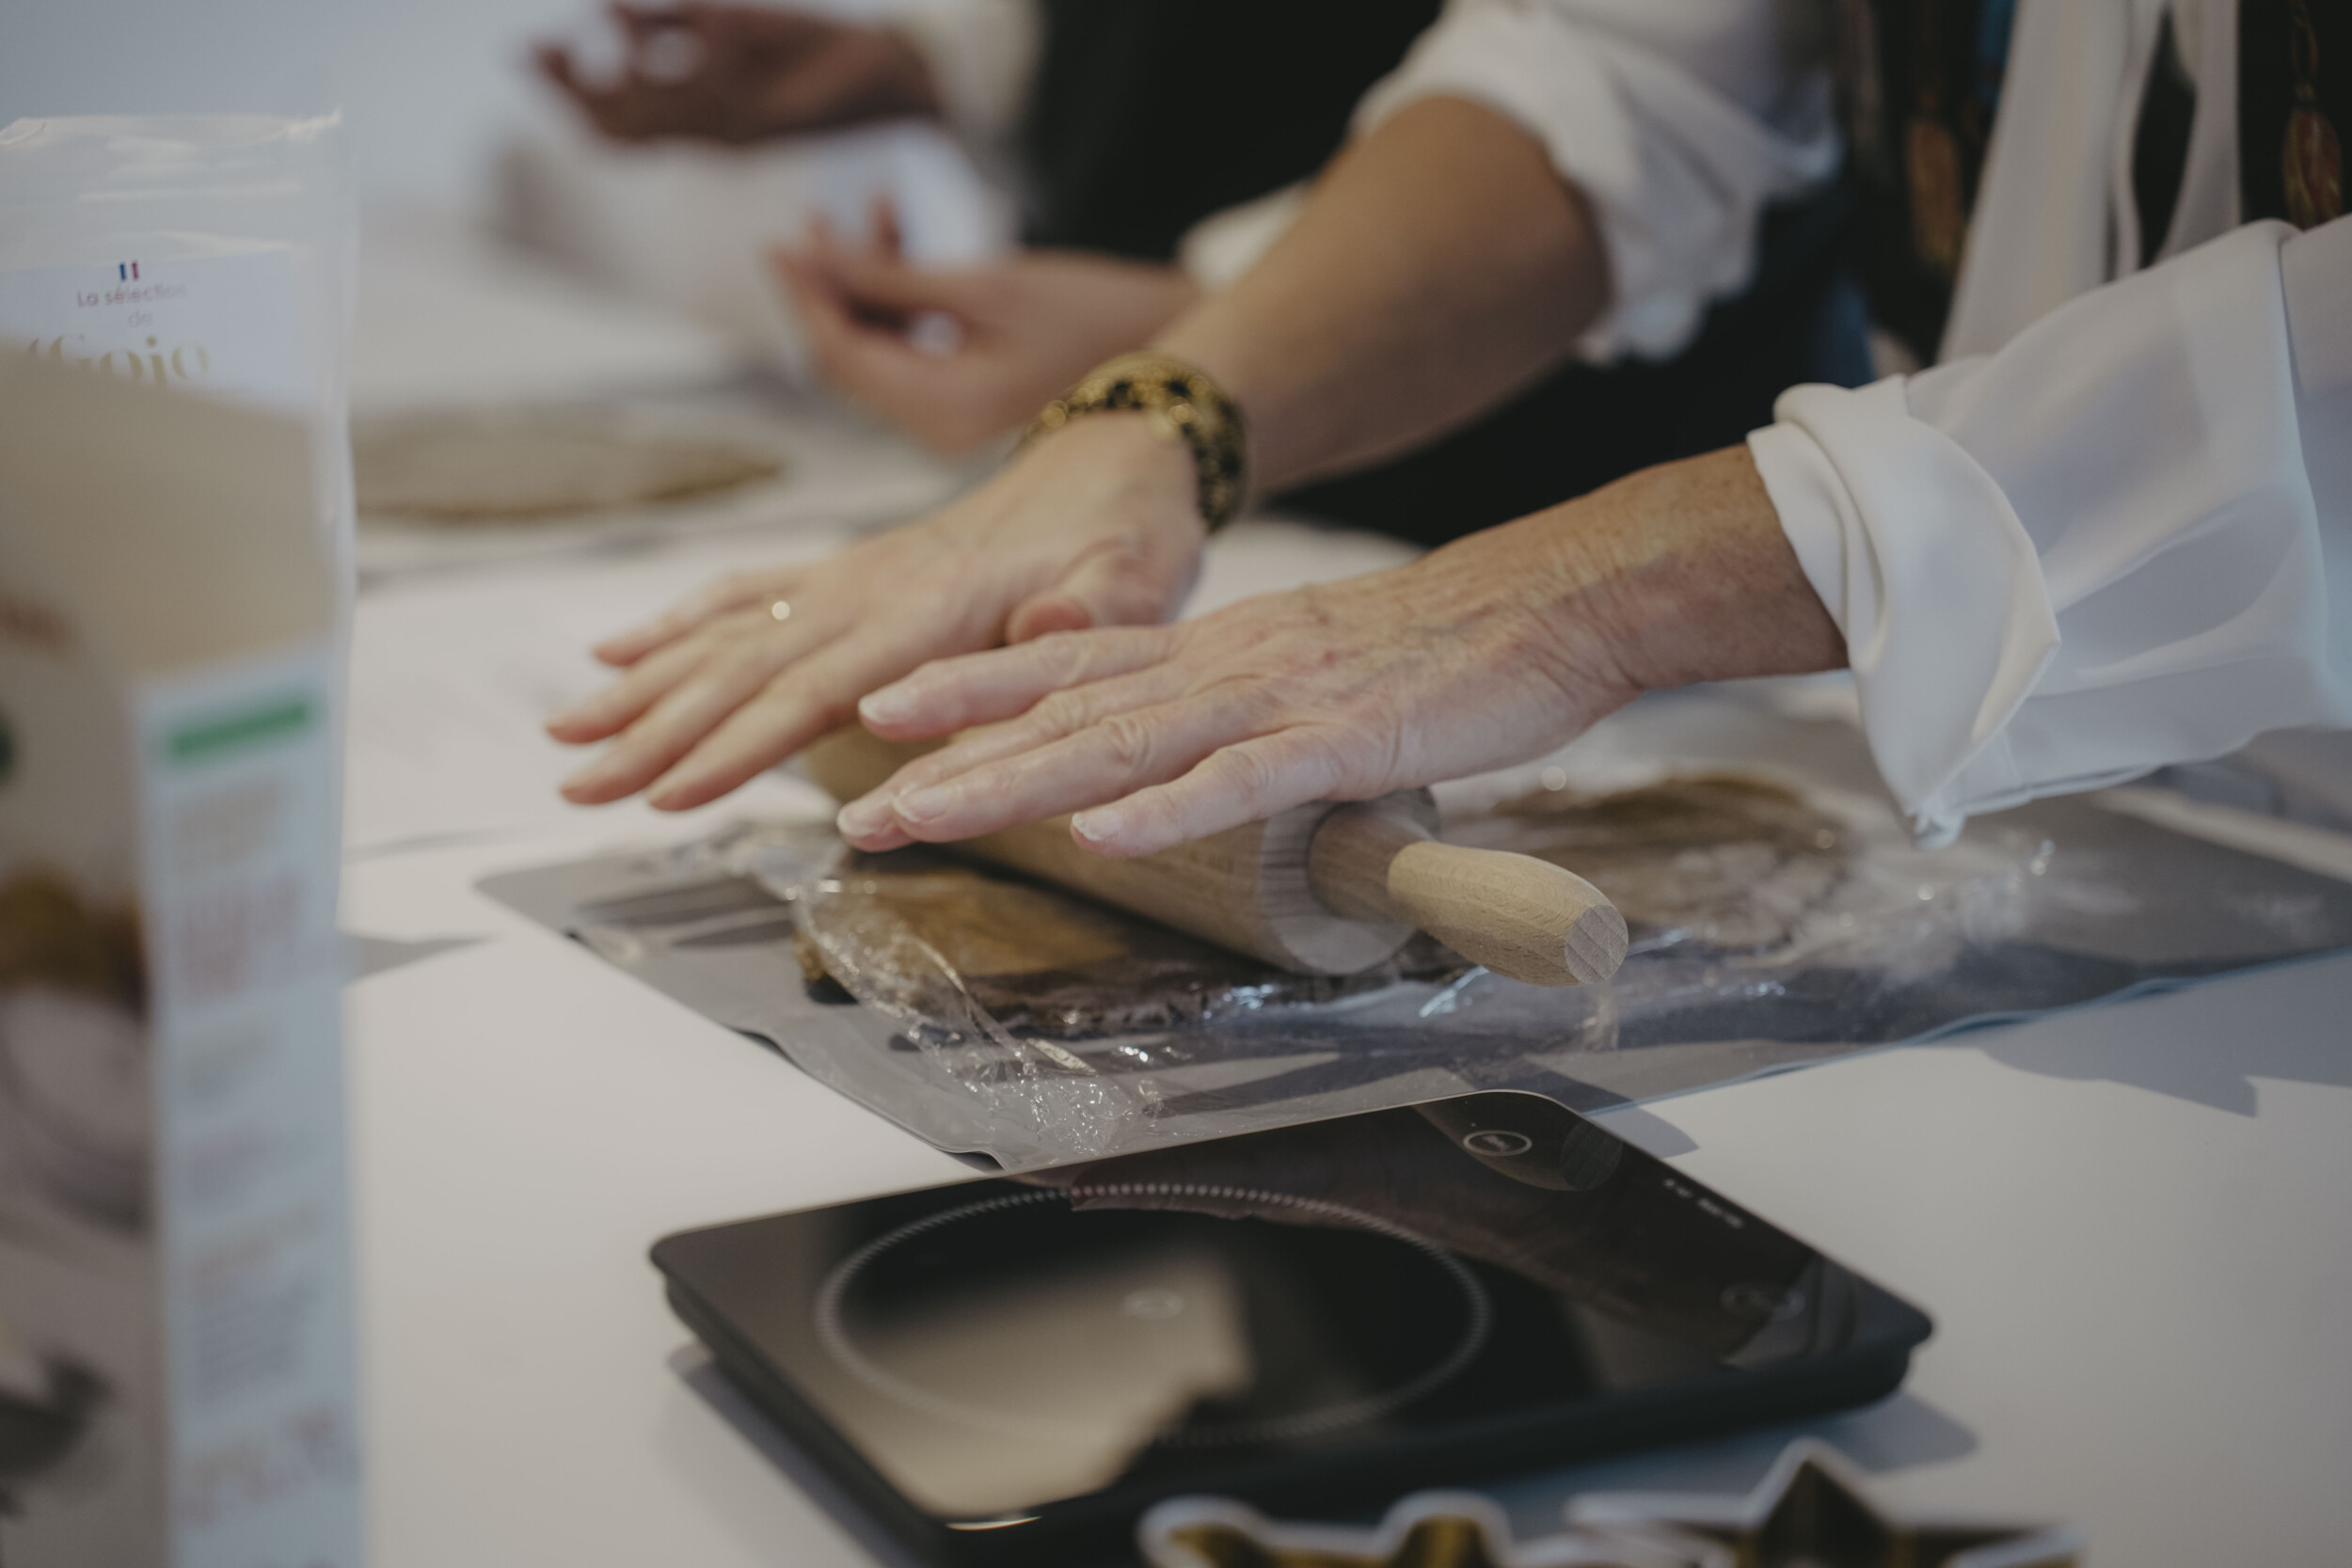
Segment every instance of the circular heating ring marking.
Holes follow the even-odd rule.
[[[1393,1389],[1289,1417],[1161,1432],[1154,1440],[1168,1446],[1202,1447],[1290,1440],[1361,1424],[1415,1402],[1458,1375],[1481,1351],[1492,1328],[1492,1305],[1482,1284],[1454,1254],[1394,1223],[1336,1203],[1255,1189],[1192,1183],[1119,1183],[1073,1189],[1067,1196],[1184,1196],[1288,1208],[1338,1220],[1406,1243],[1425,1255],[1450,1276],[1462,1292],[1469,1319],[1462,1338],[1444,1359]],[[926,1414],[1019,1434],[1066,1441],[1093,1439],[1100,1433],[1082,1424],[1017,1416],[966,1403],[912,1384],[870,1360],[854,1346],[841,1320],[841,1304],[855,1276],[884,1252],[920,1235],[979,1215],[1065,1198],[1061,1191],[1044,1190],[974,1202],[911,1222],[866,1243],[834,1266],[821,1284],[813,1311],[818,1338],[836,1363],[875,1391]]]
[[[1514,1130],[1501,1129],[1488,1129],[1472,1132],[1461,1140],[1462,1148],[1474,1154],[1505,1158],[1526,1153],[1534,1147],[1534,1141],[1529,1135]]]

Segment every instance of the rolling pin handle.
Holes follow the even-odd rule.
[[[1393,906],[1389,885],[1390,869],[1399,855],[1412,844],[1431,842],[1432,835],[1418,822],[1370,804],[1343,806],[1328,815],[1317,828],[1309,847],[1308,875],[1311,889],[1327,909],[1343,918],[1366,922],[1401,920],[1419,927],[1419,920]]]
[[[1318,829],[1308,851],[1308,879],[1317,898],[1346,918],[1398,918],[1426,931],[1469,959],[1510,978],[1552,987],[1598,982],[1614,973],[1627,953],[1628,934],[1622,915],[1598,889],[1564,868],[1526,855],[1448,845],[1435,841],[1418,825],[1370,806],[1354,804],[1333,812]]]

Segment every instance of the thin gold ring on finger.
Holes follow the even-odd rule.
[[[792,608],[789,602],[784,599],[776,599],[769,607],[769,614],[773,621],[780,623],[787,622],[792,613]]]

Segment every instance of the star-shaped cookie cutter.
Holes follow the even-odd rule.
[[[1844,1456],[1824,1443],[1805,1438],[1787,1447],[1758,1485],[1744,1495],[1634,1493],[1591,1495],[1572,1500],[1563,1534],[1519,1543],[1497,1505],[1475,1494],[1433,1491],[1406,1497],[1374,1528],[1275,1522],[1231,1498],[1172,1498],[1144,1515],[1139,1541],[1152,1568],[2081,1568],[2083,1539],[2071,1529],[1998,1521],[1900,1518],[1872,1501],[1866,1478]]]
[[[1729,1556],[1704,1546],[1696,1559],[1681,1544],[1619,1539],[1581,1530],[1523,1543],[1517,1542],[1501,1509],[1484,1496],[1429,1491],[1398,1501],[1375,1528],[1270,1521],[1245,1504],[1222,1497],[1182,1497],[1164,1502],[1146,1513],[1139,1528],[1140,1543],[1151,1568],[1735,1568]]]
[[[1594,1494],[1571,1500],[1566,1513],[1571,1528],[1692,1550],[1707,1548],[1723,1552],[1729,1568],[2080,1568],[2084,1541],[2073,1529],[1980,1519],[1896,1517],[1874,1501],[1867,1480],[1847,1457],[1824,1442],[1804,1438],[1786,1447],[1765,1477],[1745,1496],[1650,1493]]]

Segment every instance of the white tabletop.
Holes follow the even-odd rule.
[[[669,1230],[963,1178],[966,1169],[725,1030],[472,891],[480,876],[706,829],[727,814],[810,804],[780,779],[681,820],[632,806],[577,813],[551,795],[570,758],[534,732],[535,717],[596,679],[576,647],[723,565],[822,550],[839,534],[805,525],[794,533],[709,536],[657,552],[533,562],[372,585],[356,636],[351,819],[344,917],[370,970],[347,993],[373,1560],[378,1568],[852,1567],[888,1554],[818,1500],[824,1489],[729,1395],[667,1307],[645,1248]],[[2352,1560],[2352,957],[2238,976],[2190,990],[1836,1062],[1611,1115],[1616,1129],[1930,1310],[1938,1324],[1901,1395],[1873,1409],[1812,1424],[1867,1467],[1895,1505],[2074,1521],[2106,1565]],[[1781,1430],[1502,1485],[1522,1528],[1545,1528],[1578,1486],[1738,1488],[1756,1479],[1788,1433]],[[1210,595],[1383,563],[1384,546],[1271,529],[1220,540]]]
[[[707,828],[726,806],[666,823],[643,811],[572,813],[548,792],[566,758],[532,735],[512,693],[565,694],[542,657],[526,678],[478,681],[473,706],[453,710],[420,778],[472,778],[484,803],[480,834],[401,848],[452,833],[464,799],[411,790],[409,832],[389,814],[347,870],[344,916],[374,971],[351,986],[349,1014],[375,1561],[382,1568],[514,1563],[849,1566],[875,1560],[755,1438],[665,1305],[645,1247],[671,1229],[962,1178],[966,1168],[814,1083],[777,1058],[472,891],[480,876]],[[2088,1528],[2101,1561],[2154,1565],[2247,1559],[2340,1560],[2352,1549],[2352,1338],[2344,1335],[2352,1269],[2352,958],[2231,978],[2191,990],[1841,1061],[1613,1115],[1617,1129],[1931,1311],[1939,1325],[1900,1397],[1874,1410],[1818,1424],[1906,1506],[2065,1518]],[[507,667],[463,652],[462,626],[521,657],[529,638],[590,633],[629,579],[656,598],[703,565],[704,541],[684,561],[628,559],[452,580],[362,602],[355,769],[392,767],[371,726],[419,711],[383,670],[394,657],[486,672]],[[1736,1487],[1758,1475],[1785,1432],[1519,1483],[1504,1493],[1531,1528],[1576,1484]],[[755,803],[770,811],[807,803],[790,781],[765,780]]]

